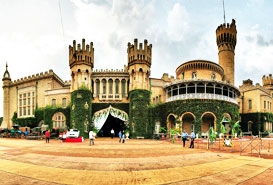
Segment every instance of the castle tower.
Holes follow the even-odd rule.
[[[273,90],[273,81],[272,74],[269,74],[269,76],[263,75],[262,80],[262,86],[267,89],[269,90]]]
[[[73,46],[69,45],[69,63],[71,74],[72,79],[71,84],[71,91],[77,90],[81,87],[86,87],[91,90],[92,85],[91,84],[91,77],[92,71],[94,64],[94,50],[92,41],[89,46],[85,44],[85,39],[82,39],[82,45],[78,44],[76,48],[76,43],[75,39],[73,42]]]
[[[234,85],[234,64],[235,48],[237,40],[237,32],[236,28],[235,21],[236,20],[232,19],[232,23],[230,25],[229,23],[220,25],[216,30],[216,38],[218,49],[218,54],[219,64],[223,67],[224,71],[224,76],[223,81],[225,81],[233,85]]]
[[[8,128],[10,129],[12,125],[10,118],[9,110],[10,110],[9,104],[10,100],[10,87],[11,80],[10,75],[8,71],[8,66],[6,63],[6,69],[3,76],[2,80],[3,82],[3,114],[3,121],[1,125],[2,128]]]
[[[71,101],[70,128],[75,128],[79,130],[81,135],[86,138],[90,129],[91,122],[92,104],[92,83],[91,79],[92,71],[94,64],[94,50],[92,41],[89,46],[85,44],[85,39],[82,39],[82,45],[78,44],[76,48],[76,40],[73,41],[73,46],[69,46],[69,64],[72,78],[71,83]]]
[[[128,70],[130,78],[129,91],[129,96],[130,102],[129,109],[130,131],[132,137],[142,136],[147,137],[149,132],[149,121],[148,110],[150,102],[150,83],[149,79],[150,75],[150,70],[152,58],[152,44],[148,45],[148,41],[144,39],[144,49],[142,43],[140,43],[138,48],[138,40],[134,38],[134,44],[128,43],[128,47],[127,51],[128,55]]]
[[[134,38],[134,44],[128,43],[127,54],[128,52],[128,71],[130,76],[130,80],[129,91],[136,89],[141,89],[150,90],[150,85],[149,80],[150,74],[150,70],[152,59],[152,44],[148,45],[148,42],[145,38],[144,43],[144,49],[142,43],[140,43],[138,48],[138,40]]]

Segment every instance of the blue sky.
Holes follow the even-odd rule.
[[[6,63],[7,62],[12,81],[52,69],[63,80],[70,80],[70,74],[68,60],[68,47],[75,39],[79,44],[84,37],[87,43],[94,42],[95,58],[94,69],[122,69],[127,63],[127,43],[132,42],[136,38],[143,43],[146,38],[149,44],[153,44],[153,57],[151,71],[151,78],[161,78],[164,72],[175,77],[175,70],[181,64],[189,60],[202,59],[218,63],[218,52],[216,44],[215,29],[224,22],[223,5],[223,0],[129,0],[4,0],[0,0],[0,74],[4,74]],[[239,87],[244,79],[253,79],[253,84],[262,83],[262,76],[271,74],[273,70],[273,18],[272,14],[273,6],[273,0],[225,0],[225,17],[227,23],[231,23],[232,18],[236,20],[237,30],[237,45],[235,51],[235,86]],[[0,116],[2,116],[2,93],[0,90]]]

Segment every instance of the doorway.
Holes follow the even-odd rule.
[[[115,135],[115,137],[119,137],[118,136],[119,131],[125,130],[125,128],[124,121],[123,121],[118,118],[114,117],[110,114],[109,115],[104,124],[100,130],[98,134],[98,136],[103,137],[111,137],[111,129],[114,129]]]

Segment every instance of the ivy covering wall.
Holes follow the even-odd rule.
[[[177,115],[178,117],[182,115],[182,114],[186,112],[190,112],[193,113],[196,119],[193,123],[195,127],[194,126],[196,134],[197,133],[201,133],[201,125],[202,121],[201,117],[203,113],[208,112],[209,112],[213,113],[216,117],[217,129],[215,130],[219,133],[221,125],[219,124],[222,119],[224,113],[228,113],[231,115],[233,123],[235,123],[239,118],[239,113],[238,106],[234,104],[223,101],[215,100],[202,100],[191,99],[187,100],[179,100],[166,103],[157,105],[158,106],[152,107],[151,108],[151,122],[154,128],[155,122],[159,122],[161,123],[160,127],[167,127],[166,123],[167,125],[166,119],[167,121],[167,116],[172,113],[173,114]]]
[[[35,116],[33,117],[22,118],[18,118],[17,112],[14,112],[14,114],[12,118],[12,120],[11,118],[13,124],[18,125],[22,127],[28,127],[32,128],[34,127],[38,127],[39,122],[43,120],[44,120],[44,109],[36,109],[35,112]]]
[[[76,128],[80,131],[80,135],[84,137],[84,138],[88,138],[88,133],[90,129],[91,125],[91,121],[92,103],[92,95],[90,90],[81,89],[79,90],[73,91],[71,95],[71,111],[70,128]]]
[[[260,130],[262,132],[263,132],[267,131],[265,129],[265,123],[268,122],[272,123],[273,121],[273,114],[271,113],[263,113],[258,112],[254,113],[250,113],[244,114],[239,115],[241,116],[241,128],[243,132],[253,131],[252,132],[253,135],[258,135]],[[248,126],[249,122],[251,124],[250,129]]]
[[[70,125],[70,107],[66,108],[56,108],[46,107],[44,110],[44,124],[48,125],[50,130],[51,129],[53,128],[53,124],[52,119],[54,114],[58,112],[62,112],[65,115],[66,119],[66,124],[69,129]]]
[[[100,110],[107,108],[111,105],[112,107],[125,111],[128,115],[129,113],[129,103],[92,103],[92,117],[94,113]]]
[[[12,122],[17,125],[19,125],[22,127],[28,127],[32,128],[40,126],[42,126],[38,124],[42,121],[44,121],[44,124],[48,125],[50,130],[51,128],[52,130],[52,118],[54,114],[58,112],[62,112],[65,116],[67,118],[66,121],[66,125],[69,125],[70,123],[70,107],[64,108],[53,108],[50,106],[48,106],[48,107],[35,110],[35,116],[33,117],[23,118],[19,118],[17,117],[17,113],[15,112],[12,118]]]
[[[138,136],[143,136],[146,138],[151,136],[150,122],[149,115],[150,92],[151,91],[143,90],[134,90],[129,92],[130,105],[129,108],[129,114],[130,134],[130,138],[134,138]]]

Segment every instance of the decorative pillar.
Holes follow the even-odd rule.
[[[94,97],[97,97],[97,87],[96,78],[94,81],[94,90],[93,88],[94,92],[93,90]]]

